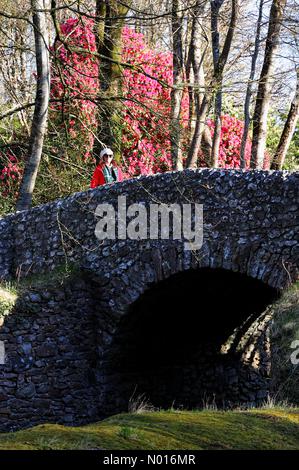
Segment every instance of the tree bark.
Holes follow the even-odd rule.
[[[16,207],[17,211],[29,209],[32,203],[32,197],[42,153],[44,137],[46,132],[50,87],[50,70],[49,61],[48,34],[46,20],[46,13],[42,11],[47,7],[45,0],[31,0],[31,5],[33,17],[36,56],[37,76],[37,82],[35,106],[31,129],[28,157],[23,175]]]
[[[171,153],[173,168],[175,170],[183,170],[181,143],[181,104],[183,93],[183,52],[182,29],[183,16],[180,10],[182,7],[181,0],[172,0],[172,14],[171,18],[172,22],[173,57],[173,87],[171,93],[171,119],[170,126],[171,148]]]
[[[253,55],[252,54],[251,69],[249,79],[247,87],[244,108],[244,127],[241,144],[240,155],[240,167],[244,170],[246,167],[245,152],[251,119],[250,114],[250,108],[252,93],[252,88],[255,75],[256,68],[256,64],[259,52],[260,40],[261,28],[264,0],[260,0],[259,11],[256,33]]]
[[[194,168],[197,166],[196,161],[197,163],[198,153],[201,147],[202,137],[205,129],[207,116],[210,105],[210,100],[206,92],[203,98],[198,115],[197,116],[195,128],[193,136],[188,154],[187,161],[187,168]]]
[[[202,20],[200,17],[203,7],[201,0],[197,0],[194,8],[189,53],[190,66],[192,65],[194,80],[193,86],[189,85],[189,101],[192,102],[193,106],[189,108],[190,129],[190,143],[187,161],[187,166],[196,166],[198,154],[201,144],[203,133],[205,129],[205,120],[209,105],[207,102],[203,108],[202,105],[204,101],[205,87],[205,77],[203,63],[205,55],[206,49],[203,48],[202,29]],[[205,149],[205,153],[210,161],[209,149],[208,145]],[[204,117],[200,114],[202,110]]]
[[[266,144],[267,128],[267,120],[269,108],[271,91],[271,75],[273,70],[274,60],[274,55],[277,49],[283,16],[286,3],[286,0],[273,0],[271,7],[264,59],[263,65],[260,77],[253,119],[253,132],[252,147],[250,167],[253,169],[262,169]]]
[[[220,75],[216,79],[216,92],[214,106],[214,123],[215,123],[213,140],[212,145],[212,166],[217,167],[218,165],[218,156],[220,143],[221,127],[222,94],[221,90],[222,84],[222,76]],[[217,0],[215,1],[211,1],[211,24],[212,44],[214,75],[216,78],[217,68],[219,63],[220,53],[220,39],[218,23],[219,12],[225,0]]]
[[[271,169],[276,170],[281,170],[283,166],[287,152],[293,136],[295,130],[299,115],[299,67],[297,70],[297,79],[296,92],[290,108],[284,128],[281,135],[279,143],[274,156],[273,161],[271,165]]]
[[[222,52],[220,53],[220,40],[218,24],[219,11],[223,4],[223,0],[218,0],[214,1],[211,1],[211,23],[212,39],[213,57],[214,71],[215,93],[215,103],[214,120],[215,124],[212,149],[212,167],[218,167],[218,162],[221,133],[221,122],[222,100],[222,91],[223,73],[231,47],[232,41],[237,19],[237,10],[238,4],[237,0],[232,0],[231,17],[229,26]]]
[[[95,28],[97,48],[97,52],[101,55],[105,57],[100,60],[99,67],[99,76],[100,92],[106,99],[100,101],[99,108],[98,126],[96,134],[96,140],[94,146],[94,155],[97,157],[104,146],[108,146],[113,148],[117,160],[121,155],[122,133],[122,110],[121,101],[116,98],[122,94],[122,66],[114,61],[121,62],[121,55],[122,45],[121,41],[123,24],[131,2],[127,0],[126,4],[122,4],[118,1],[114,0],[97,0],[96,5],[96,17]],[[113,97],[117,99],[108,99]]]

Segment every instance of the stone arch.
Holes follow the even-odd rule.
[[[114,322],[99,365],[102,385],[101,407],[107,415],[120,411],[126,411],[130,400],[143,395],[155,406],[169,407],[173,404],[189,408],[202,406],[205,401],[215,400],[218,406],[232,406],[242,403],[258,404],[267,397],[267,378],[269,374],[269,348],[267,328],[271,316],[267,310],[267,306],[278,297],[278,291],[259,280],[240,273],[218,268],[192,266],[190,267],[164,277],[156,278],[129,306]],[[192,289],[196,288],[196,279],[204,284],[202,291],[204,306],[199,317],[184,312],[184,298],[181,302],[178,288],[181,282],[183,290],[189,285],[187,296],[189,310],[194,300],[190,298]],[[221,295],[226,293],[231,282],[230,294],[223,299],[223,307],[226,317],[217,317],[216,313],[222,302]],[[168,307],[163,301],[163,296],[169,297],[171,291],[175,299]],[[199,344],[195,343],[198,326],[204,324],[204,329],[199,336]],[[214,381],[200,378],[204,376],[214,376]],[[209,294],[212,298],[210,311],[208,311]],[[151,340],[155,333],[155,340],[152,345]],[[176,346],[181,334],[181,343]],[[189,360],[191,367],[185,367]],[[200,292],[200,284],[196,291]],[[174,327],[172,322],[174,315]]]
[[[102,297],[99,301],[102,310],[109,311],[113,316],[118,317],[125,315],[130,306],[134,302],[150,288],[155,283],[167,280],[171,276],[193,269],[201,269],[205,268],[220,269],[241,274],[260,281],[272,288],[281,292],[290,285],[290,278],[282,256],[268,252],[258,244],[245,239],[237,240],[233,237],[226,237],[222,243],[205,240],[201,250],[195,252],[184,250],[182,244],[176,244],[172,241],[162,241],[158,244],[149,244],[145,250],[143,244],[136,248],[137,256],[128,259],[128,263],[121,258],[112,271],[107,274],[107,272],[93,273],[93,279],[100,279],[99,283]]]

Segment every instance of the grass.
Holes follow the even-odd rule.
[[[0,320],[4,317],[9,314],[15,304],[17,300],[18,295],[15,288],[10,284],[8,283],[3,283],[0,287]]]
[[[6,434],[0,434],[0,450],[14,450],[89,449],[120,450],[135,450],[139,449],[150,450],[211,450],[216,449],[277,450],[299,450],[299,409],[279,409],[265,409],[245,411],[164,411],[116,415],[98,423],[80,427],[66,427],[55,424],[38,425],[34,428]]]
[[[80,271],[79,267],[74,263],[69,263],[57,267],[51,271],[44,273],[30,274],[22,278],[14,283],[14,287],[18,292],[23,291],[21,292],[27,291],[33,289],[43,289],[49,287],[55,287],[61,285],[72,278],[72,276],[78,275]]]

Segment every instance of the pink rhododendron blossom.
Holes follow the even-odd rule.
[[[219,167],[228,169],[236,168],[240,168],[240,155],[241,145],[244,127],[244,123],[235,117],[228,115],[223,115],[221,118],[221,136],[219,152]],[[252,143],[250,138],[248,138],[245,147],[245,156],[246,168],[249,169],[250,165],[251,147]],[[270,165],[270,156],[266,151],[265,156],[263,169],[268,169]],[[212,119],[207,120],[207,124],[210,129],[213,138],[215,125]],[[200,166],[206,166],[202,156],[200,156],[199,161]]]
[[[0,166],[0,192],[3,197],[7,197],[9,196],[16,197],[18,193],[17,194],[16,188],[21,180],[22,176],[22,171],[19,165],[16,157],[8,153],[5,155],[0,155],[0,160],[5,162],[3,166]]]
[[[129,175],[149,174],[166,171],[172,169],[170,136],[171,86],[173,82],[172,63],[172,54],[157,52],[146,46],[144,35],[124,26],[122,33],[122,61],[135,67],[124,67],[122,88],[124,97],[123,142],[123,169]],[[95,134],[89,130],[97,127],[95,100],[99,89],[98,80],[98,63],[92,55],[81,53],[70,53],[63,46],[59,45],[57,53],[64,65],[64,81],[68,88],[63,85],[60,75],[54,72],[52,80],[52,97],[62,97],[66,93],[73,98],[70,105],[63,107],[64,114],[75,109],[74,115],[79,115],[81,119],[70,118],[68,122],[70,136],[74,139],[79,138],[84,141],[84,161],[91,157]],[[240,168],[240,148],[243,130],[243,123],[234,117],[225,115],[222,118],[221,139],[219,153],[219,167],[224,168]],[[93,21],[85,19],[79,22],[75,19],[70,19],[61,25],[61,30],[71,45],[75,45],[92,52],[96,51],[96,44],[93,29]],[[186,87],[182,99],[181,124],[183,132],[189,127],[189,95]],[[246,167],[249,168],[251,142],[248,138],[245,151]],[[198,166],[206,166],[202,152],[199,152]],[[207,124],[213,137],[214,123],[208,119]],[[52,106],[61,111],[62,107],[56,104]],[[269,166],[269,159],[265,158],[265,167]],[[85,93],[90,99],[82,99]],[[189,149],[184,145],[185,153]]]

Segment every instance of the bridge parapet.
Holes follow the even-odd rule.
[[[137,178],[87,191],[10,216],[0,220],[0,277],[5,278],[49,271],[67,262],[75,262],[104,278],[113,272],[117,277],[133,269],[140,272],[145,266],[148,278],[165,276],[167,269],[176,272],[188,266],[198,266],[222,268],[241,272],[262,280],[273,287],[283,289],[298,277],[299,172],[223,170],[198,169]],[[95,214],[97,206],[104,203],[112,204],[116,209],[119,196],[126,197],[127,206],[140,202],[147,210],[151,204],[202,204],[204,213],[203,246],[194,252],[184,250],[184,240],[98,240],[94,234],[97,221]]]

